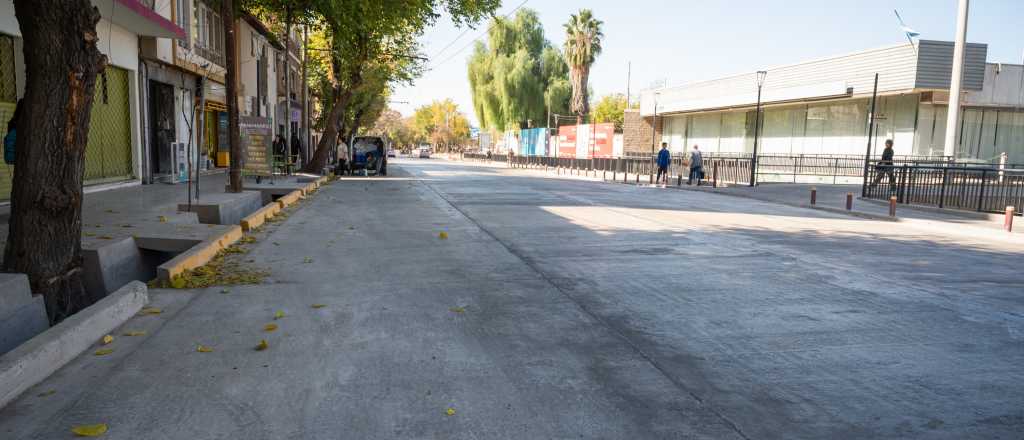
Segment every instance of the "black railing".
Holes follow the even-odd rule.
[[[558,174],[575,175],[587,175],[613,181],[628,183],[654,183],[658,171],[653,156],[581,159],[568,157],[522,156],[512,156],[509,166],[519,168],[544,169]],[[724,183],[739,184],[749,184],[750,159],[741,157],[704,157],[703,173],[698,179],[714,186]],[[681,156],[672,157],[666,180],[671,184],[680,185],[689,180],[689,170]],[[485,154],[473,153],[465,153],[462,158],[473,160],[489,160]],[[491,160],[505,160],[495,158],[499,155],[492,155]]]
[[[866,198],[884,200],[896,197],[898,203],[934,206],[936,207],[984,212],[1004,212],[1007,206],[1021,207],[1024,203],[1024,170],[1004,168],[954,165],[950,166],[900,164],[888,165],[873,161],[869,167],[863,193]]]

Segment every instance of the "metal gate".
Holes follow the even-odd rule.
[[[86,151],[84,180],[86,184],[126,179],[132,175],[131,124],[129,83],[130,73],[124,69],[108,66],[103,75],[99,75],[96,80]]]

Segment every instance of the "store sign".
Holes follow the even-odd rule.
[[[248,175],[271,175],[273,155],[272,150],[272,120],[268,118],[245,116],[239,116],[239,127],[242,153],[243,169]]]

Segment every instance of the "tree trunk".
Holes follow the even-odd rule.
[[[351,76],[349,86],[344,89],[342,93],[338,94],[330,113],[322,136],[312,157],[309,162],[303,169],[304,172],[311,173],[319,173],[326,165],[331,150],[336,147],[336,139],[339,132],[339,126],[342,118],[354,92],[362,84],[362,77],[361,73],[357,68]]]
[[[14,0],[15,12],[24,41],[26,80],[24,101],[17,127],[17,163],[14,172],[9,233],[4,256],[4,271],[28,274],[33,292],[44,296],[47,312],[52,322],[56,322],[91,304],[97,298],[89,298],[83,287],[81,269],[81,216],[84,163],[96,75],[106,67],[106,57],[98,51],[96,27],[101,15],[89,0]]]
[[[225,56],[226,66],[225,83],[228,119],[228,132],[230,155],[229,186],[232,193],[242,193],[242,179],[241,175],[242,157],[240,137],[237,83],[237,59],[236,30],[232,0],[222,0],[222,18],[225,31]]]
[[[587,87],[588,83],[589,69],[588,67],[573,68],[570,72],[570,79],[572,90],[572,95],[570,103],[571,109],[576,115],[578,125],[583,123],[589,111],[588,92]]]

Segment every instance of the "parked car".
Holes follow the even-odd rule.
[[[392,158],[396,158],[397,156],[397,152],[396,150],[392,148],[388,148],[387,153],[387,157]]]
[[[428,148],[420,148],[419,151],[418,157],[421,158],[430,158],[431,156],[431,150]]]
[[[352,138],[350,145],[350,156],[349,161],[351,170],[354,174],[363,171],[365,175],[376,175],[387,176],[387,159],[386,152],[389,148],[387,140],[379,136],[357,136]]]

